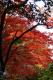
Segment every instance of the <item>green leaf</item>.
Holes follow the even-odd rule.
[[[18,44],[22,43],[22,40],[20,39],[18,40],[13,44]]]
[[[38,79],[41,80],[49,80],[49,76],[46,75],[40,78]]]
[[[0,79],[1,80],[5,80],[7,79],[1,78]]]
[[[22,78],[17,78],[18,80],[22,80]]]

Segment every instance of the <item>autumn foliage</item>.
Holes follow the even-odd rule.
[[[12,41],[16,39],[17,37],[21,37],[19,39],[14,42],[11,48],[7,64],[6,63],[6,68],[7,74],[4,76],[9,80],[11,79],[18,80],[16,79],[20,77],[25,78],[26,76],[29,77],[32,75],[37,74],[37,73],[34,69],[33,67],[38,67],[43,69],[44,68],[48,66],[53,60],[51,58],[53,54],[52,51],[53,50],[48,48],[48,46],[51,44],[53,44],[53,42],[51,38],[47,35],[44,35],[46,34],[40,32],[34,28],[33,30],[26,32],[22,37],[21,35],[26,31],[34,25],[30,24],[34,21],[27,20],[27,19],[14,16],[11,15],[11,16],[7,14],[5,18],[4,25],[2,33],[2,51],[3,61],[5,61],[6,55],[8,51],[9,47],[10,46]],[[53,23],[47,23],[45,24],[50,25],[51,25],[52,27]],[[39,65],[41,66],[38,66]]]
[[[43,68],[47,67],[52,60],[51,59],[51,51],[52,50],[48,49],[48,45],[53,43],[52,42],[52,40],[48,37],[50,36],[47,36],[43,33],[41,33],[35,29],[33,29],[33,30],[26,33],[18,40],[14,43],[12,47],[9,55],[9,59],[6,66],[6,69],[9,74],[11,74],[11,78],[10,76],[6,77],[10,79],[13,78],[13,74],[17,76],[16,77],[14,75],[14,78],[18,77],[19,75],[19,77],[23,77],[23,78],[30,75],[36,74],[36,73],[32,67],[34,67],[38,66],[39,63],[41,66],[41,68]],[[17,17],[9,17],[7,16],[5,20],[5,25],[3,31],[3,36],[2,34],[3,42],[2,40],[3,46],[2,44],[3,54],[4,59],[5,61],[5,57],[9,46],[12,40],[15,39],[15,38],[20,36],[24,31],[28,30],[28,26],[30,25],[31,26],[29,23],[31,22],[29,21],[28,20]]]

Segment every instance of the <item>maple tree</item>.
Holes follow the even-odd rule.
[[[11,79],[12,78],[17,79],[17,77],[22,77],[24,78],[29,75],[37,74],[32,67],[34,67],[38,66],[39,63],[43,69],[44,68],[48,66],[51,61],[52,63],[51,55],[52,57],[52,54],[51,49],[48,49],[49,44],[52,44],[53,42],[51,38],[48,37],[50,36],[47,36],[43,33],[40,32],[35,29],[35,27],[36,27],[41,24],[38,23],[38,24],[34,26],[31,24],[30,23],[34,22],[32,21],[24,19],[26,18],[15,17],[17,16],[12,17],[11,15],[11,17],[8,15],[6,15],[7,12],[13,8],[13,9],[18,7],[18,8],[22,6],[24,6],[27,1],[22,2],[24,3],[16,4],[16,5],[14,4],[7,7],[4,11],[2,15],[1,21],[0,34],[0,45],[1,43],[0,48],[0,53],[1,51],[0,56],[0,64],[1,64],[0,68],[1,66],[0,71],[1,71],[0,73],[5,72],[5,68],[9,74],[12,74],[10,75],[12,76],[8,75],[10,77],[7,77],[7,79]],[[16,76],[12,75],[15,74],[16,74]],[[45,22],[44,24],[41,25],[43,25],[45,25]],[[30,27],[30,28],[27,27],[31,26]],[[46,23],[46,27],[47,25]],[[32,26],[34,27],[31,27]]]

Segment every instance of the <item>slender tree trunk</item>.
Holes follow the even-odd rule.
[[[26,4],[28,0],[24,0],[26,1],[18,5],[12,5],[7,7],[4,11],[2,15],[0,27],[0,77],[2,77],[4,70],[5,72],[5,68],[8,58],[7,56],[6,59],[3,63],[2,51],[2,34],[3,28],[5,17],[5,16],[7,12],[8,11],[13,8],[17,8],[18,6],[18,8],[25,5]],[[10,52],[11,47],[10,47],[8,52],[7,55],[8,56]]]
[[[3,75],[3,72],[4,72],[4,63],[3,63],[3,57],[2,57],[2,38],[1,37],[2,37],[0,33],[0,77]],[[0,32],[1,33],[1,32]]]

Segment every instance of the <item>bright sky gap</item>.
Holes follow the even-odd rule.
[[[36,29],[43,33],[45,33],[45,35],[49,35],[51,39],[52,38],[53,40],[53,36],[50,36],[49,33],[53,33],[53,29],[47,29],[46,26],[39,25],[39,27],[38,25]],[[43,9],[45,4],[42,0],[40,1],[35,2],[36,5],[40,8],[42,8],[43,6]],[[30,1],[33,5],[34,3],[34,0],[29,0],[28,3],[28,5]],[[50,45],[49,48],[52,49],[53,49],[53,45]],[[53,17],[53,12],[51,12],[51,17]],[[51,10],[53,10],[53,7],[51,7]],[[32,23],[35,25],[36,23],[37,22]],[[53,60],[53,57],[51,57],[52,58]],[[47,0],[46,1],[47,3]],[[53,52],[53,51],[52,50],[52,52]]]

